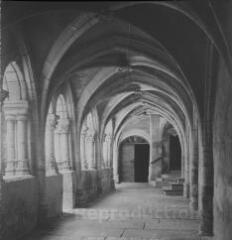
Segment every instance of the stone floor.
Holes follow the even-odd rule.
[[[38,229],[26,238],[24,236],[23,240],[93,240],[133,240],[141,239],[164,240],[197,240],[201,239],[198,235],[198,231],[199,219],[196,213],[189,210],[188,205],[188,201],[181,197],[163,195],[161,191],[144,183],[125,183],[117,186],[117,190],[113,193],[102,197],[84,209],[80,209],[67,210],[61,218],[53,220],[44,226]]]

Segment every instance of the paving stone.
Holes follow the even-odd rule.
[[[190,211],[187,200],[179,197],[171,197],[162,195],[161,191],[145,184],[122,184],[117,191],[117,192],[104,197],[90,207],[85,209],[75,209],[71,211],[67,211],[62,217],[51,221],[44,226],[42,226],[27,238],[21,240],[149,240],[198,240],[202,239],[198,235],[198,228],[199,222],[198,215]]]
[[[156,221],[150,221],[145,223],[145,229],[178,229],[178,231],[181,230],[193,230],[197,231],[199,224],[199,222],[198,221],[190,220],[176,220],[164,219],[160,219]]]

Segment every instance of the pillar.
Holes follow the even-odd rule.
[[[105,159],[103,160],[105,160],[104,164],[106,168],[111,168],[111,136],[109,134],[105,134],[104,137],[103,147],[105,144],[105,149],[102,150],[105,150],[104,156],[105,154]]]
[[[90,162],[91,166],[90,164],[91,169],[96,169],[97,167],[96,154],[97,156],[96,145],[97,138],[95,134],[91,134],[90,139],[92,151],[91,152],[91,160]]]
[[[55,155],[55,150],[54,139],[55,135],[54,135],[56,124],[56,115],[54,114],[48,114],[46,126],[46,165],[46,174],[49,175],[57,174],[57,169]]]
[[[192,146],[193,150],[192,154],[192,158],[190,164],[190,207],[194,210],[198,210],[198,163],[199,159],[198,142],[198,129],[193,129],[192,134],[192,140],[193,138]]]
[[[57,128],[58,140],[59,151],[60,157],[58,161],[57,160],[59,171],[67,171],[71,170],[70,158],[69,145],[69,134],[70,120],[67,118],[61,118],[59,121]]]
[[[16,175],[25,175],[29,174],[28,162],[27,135],[27,115],[18,115],[17,118],[17,151],[16,170]]]
[[[149,182],[154,182],[156,179],[157,178],[161,177],[162,171],[162,141],[160,125],[160,117],[157,115],[150,115],[150,135],[151,139],[150,154],[149,174]]]
[[[119,174],[118,170],[119,154],[119,147],[116,146],[116,140],[113,144],[113,175],[114,181],[115,183],[119,183]]]
[[[110,168],[111,168],[111,137],[108,133],[107,137],[106,141],[107,139],[107,167]]]
[[[16,119],[15,115],[7,115],[9,114],[5,115],[6,124],[7,132],[6,140],[7,144],[7,159],[5,171],[5,175],[6,177],[13,176],[14,174],[14,167],[16,159],[16,150],[15,141],[16,143],[15,135],[15,131]]]
[[[88,167],[88,165],[85,154],[86,150],[85,151],[86,145],[85,147],[86,143],[86,132],[82,132],[81,135],[81,141],[80,148],[81,146],[80,152],[82,169],[87,169]]]
[[[112,135],[110,135],[109,150],[109,167],[112,168],[113,168],[113,139]]]
[[[214,185],[213,168],[212,135],[212,122],[208,121],[204,121],[202,126],[203,132],[203,158],[201,162],[202,162],[200,167],[201,169],[200,184],[199,189],[200,187],[200,216],[201,220],[200,227],[200,234],[203,236],[212,236],[213,234],[213,193]]]
[[[184,196],[185,198],[189,198],[190,196],[190,178],[189,174],[190,166],[190,156],[191,152],[190,149],[192,145],[192,141],[190,133],[190,127],[188,127],[186,131],[186,135],[187,141],[186,151],[185,153],[186,157],[184,169],[185,169],[184,174]]]

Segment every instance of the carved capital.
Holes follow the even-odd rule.
[[[61,118],[58,122],[57,128],[56,130],[60,133],[67,133],[69,132],[70,124],[70,120],[67,118]]]
[[[15,121],[16,119],[16,115],[10,114],[6,114],[5,116],[5,120],[8,121]]]
[[[109,134],[104,134],[104,138],[103,136],[104,142],[110,142],[111,140],[111,135]]]
[[[28,117],[28,115],[26,114],[19,114],[21,115],[17,115],[16,118],[18,121],[27,121]]]
[[[24,100],[16,101],[12,101],[6,100],[4,103],[3,107],[4,111],[5,114],[8,115],[6,114],[19,115],[26,115],[28,112],[29,106],[28,102]]]
[[[83,125],[81,132],[81,136],[84,137],[86,137],[88,129],[90,129],[85,125]]]
[[[55,127],[57,123],[57,116],[54,114],[48,114],[47,118],[47,122],[46,123],[47,127],[49,127],[51,129],[55,129]]]

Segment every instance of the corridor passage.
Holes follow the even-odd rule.
[[[176,196],[166,196],[158,189],[150,186],[146,183],[123,183],[116,186],[116,191],[100,198],[86,208],[80,208],[67,211],[60,218],[53,221],[51,219],[32,234],[22,240],[78,240],[80,239],[115,240],[119,239],[124,240],[130,239],[175,240],[198,240],[202,239],[198,235],[198,231],[199,219],[196,213],[189,210],[188,205],[188,201],[182,197]]]

